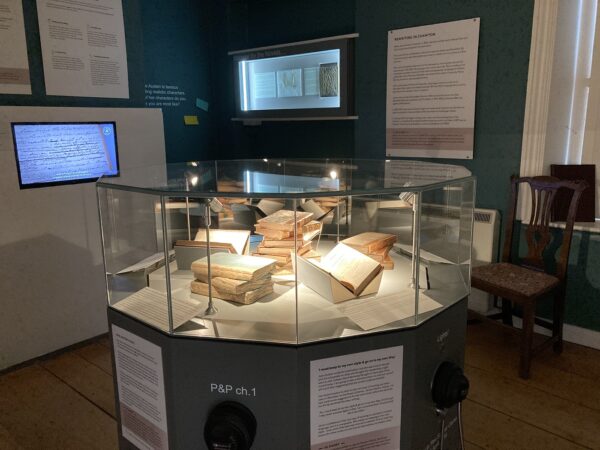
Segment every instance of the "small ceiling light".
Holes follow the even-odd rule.
[[[337,179],[338,174],[337,173],[335,170],[332,170],[330,173],[331,180],[332,179],[334,180]]]
[[[196,186],[198,182],[199,179],[198,176],[193,176],[190,181],[192,185],[192,186]]]

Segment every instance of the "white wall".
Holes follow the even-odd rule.
[[[23,107],[0,107],[0,370],[106,332],[106,295],[95,187],[94,183],[19,190],[10,122],[63,121],[115,121],[117,125],[119,160],[121,169],[149,165],[164,164],[165,154],[162,112],[158,109]]]

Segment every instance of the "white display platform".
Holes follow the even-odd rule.
[[[217,313],[211,316],[197,317],[176,330],[177,334],[248,340],[268,340],[272,342],[295,343],[297,334],[300,341],[310,341],[371,331],[414,325],[415,293],[410,286],[411,263],[410,259],[397,253],[390,252],[395,264],[394,270],[384,270],[378,294],[333,304],[302,284],[297,285],[298,304],[296,317],[296,294],[293,275],[275,276],[274,293],[267,296],[250,305],[242,305],[218,299],[213,300]],[[432,283],[431,290],[421,289],[419,307],[420,321],[430,314],[435,314],[435,310],[456,301],[465,296],[465,287],[457,265],[440,264],[440,269],[430,268]],[[178,270],[175,263],[171,263],[171,287],[178,297],[187,296],[208,306],[208,297],[194,294],[188,290],[193,277],[192,271]],[[165,271],[163,267],[149,275],[149,287],[166,293]],[[330,250],[335,243],[323,239],[317,251],[322,254]],[[420,277],[426,276],[423,265]]]

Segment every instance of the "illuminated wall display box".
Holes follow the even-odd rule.
[[[234,51],[229,53],[233,58],[233,63],[237,119],[254,119],[347,118],[354,118],[354,41],[358,34],[348,35],[246,50]]]
[[[444,448],[459,448],[458,402],[467,394],[468,382],[462,373],[467,303],[470,287],[471,243],[475,180],[463,167],[408,161],[348,160],[240,160],[198,162],[123,170],[119,178],[103,178],[97,184],[109,305],[108,312],[115,362],[115,388],[122,450],[138,448],[297,450],[333,448],[408,449],[439,448],[440,430],[444,429]],[[448,413],[436,414],[436,407]]]

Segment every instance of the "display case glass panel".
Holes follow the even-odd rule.
[[[120,179],[102,178],[97,184],[106,268],[109,306],[165,332],[191,337],[246,340],[290,344],[298,344],[415,326],[468,295],[474,188],[474,180],[466,169],[456,166],[407,161],[345,160],[261,160],[195,162],[124,170]]]

